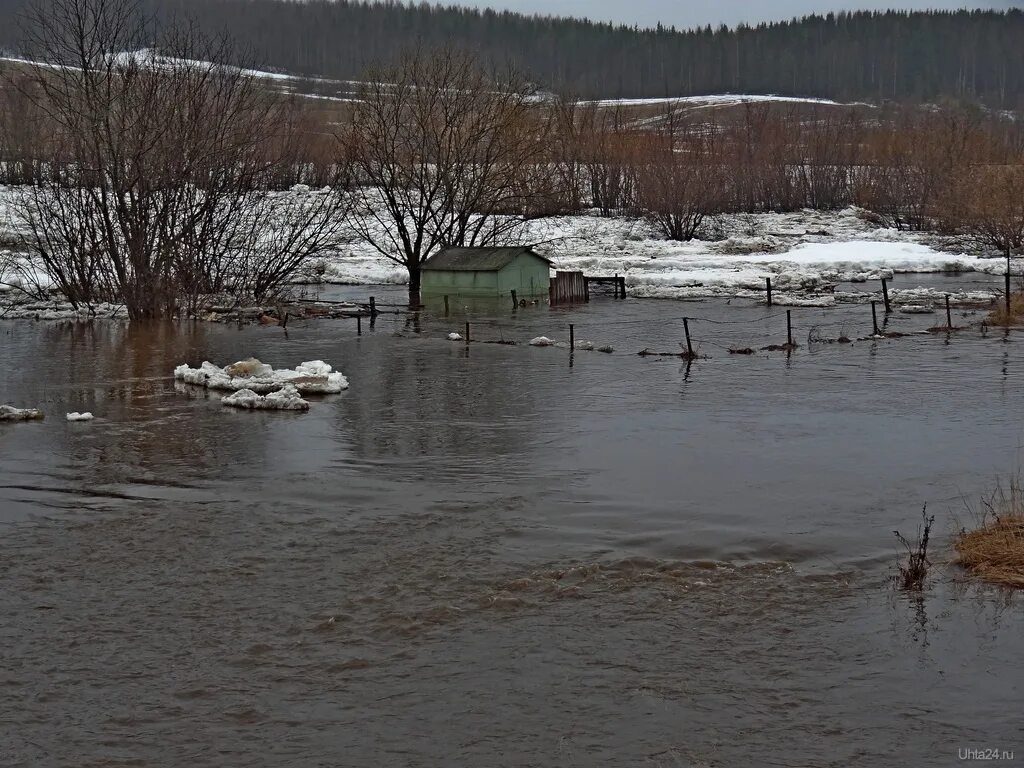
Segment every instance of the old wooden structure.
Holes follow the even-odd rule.
[[[423,296],[443,296],[479,298],[506,297],[513,293],[524,299],[547,296],[550,290],[549,279],[551,261],[528,247],[500,247],[464,248],[448,247],[426,260],[422,267],[421,292]]]

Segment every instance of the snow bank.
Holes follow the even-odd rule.
[[[226,406],[242,409],[257,410],[275,410],[308,411],[310,406],[308,402],[301,397],[297,388],[291,384],[286,384],[280,389],[264,396],[250,389],[241,389],[221,399],[221,403]]]
[[[92,421],[95,418],[91,412],[85,412],[81,413],[77,412],[66,413],[66,420],[70,422]]]
[[[53,300],[51,301],[33,301],[26,303],[15,302],[7,303],[0,302],[0,319],[28,319],[44,321],[62,320],[85,321],[96,319],[111,319],[127,317],[124,305],[103,303],[88,307],[75,307],[66,301]]]
[[[43,412],[37,409],[21,409],[7,405],[0,405],[0,421],[19,421],[40,420],[44,418]]]
[[[174,378],[183,382],[212,389],[234,391],[247,390],[256,394],[266,394],[282,390],[287,384],[303,394],[318,393],[324,394],[337,393],[348,388],[348,381],[342,373],[334,371],[331,365],[319,360],[303,362],[293,369],[274,369],[255,358],[250,358],[221,368],[207,361],[198,368],[191,368],[185,363],[174,369]]]
[[[901,231],[876,225],[860,210],[852,207],[839,211],[800,211],[784,213],[735,214],[718,217],[712,225],[716,239],[670,242],[648,220],[632,217],[602,217],[592,213],[539,219],[529,222],[521,240],[544,244],[535,246],[561,270],[578,270],[597,275],[625,275],[629,294],[638,297],[677,298],[737,297],[764,298],[765,278],[771,276],[775,297],[782,303],[782,296],[815,297],[811,304],[823,306],[848,299],[844,296],[830,297],[837,283],[875,281],[901,273],[974,272],[1001,275],[1006,260],[951,251],[952,243],[930,234]],[[317,263],[314,273],[319,281],[352,284],[395,284],[407,282],[405,270],[377,254],[368,244],[355,242]]]
[[[728,106],[749,103],[764,103],[769,102],[814,104],[832,106],[845,106],[850,104],[826,99],[810,97],[793,97],[759,94],[712,94],[700,96],[610,99],[581,102],[601,107],[620,107],[655,106],[681,106],[685,105],[706,106]]]

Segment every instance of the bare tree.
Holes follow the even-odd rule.
[[[19,213],[30,233],[28,244],[61,291],[75,304],[105,300],[123,302],[132,320],[194,311],[201,296],[226,293],[240,300],[264,300],[280,289],[304,260],[334,246],[338,238],[344,197],[338,190],[285,202],[269,191],[289,157],[284,151],[293,103],[270,94],[250,71],[227,63],[237,58],[228,41],[203,39],[191,26],[156,29],[133,0],[51,0],[29,12],[25,26],[30,55],[41,62],[20,87],[49,123],[56,144],[44,169],[20,197]],[[141,47],[155,38],[158,47]]]
[[[1011,164],[981,164],[964,170],[960,175],[954,191],[948,203],[947,215],[953,218],[959,229],[972,237],[982,246],[997,250],[1009,260],[1013,255],[1024,253],[1024,156]]]
[[[472,54],[452,50],[406,53],[396,65],[371,72],[361,88],[346,146],[358,179],[353,220],[356,231],[386,258],[408,269],[410,302],[418,303],[421,265],[442,246],[484,246],[511,241],[518,233],[528,208],[522,181],[526,168],[544,161],[547,121],[539,118],[526,82],[513,71],[498,77],[486,71]]]
[[[648,217],[658,226],[667,238],[678,241],[692,241],[708,215],[720,212],[724,203],[723,176],[715,126],[706,123],[691,124],[670,105],[661,129],[649,139],[643,160],[636,169],[639,200]]]

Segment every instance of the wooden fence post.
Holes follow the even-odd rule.
[[[569,328],[569,338],[570,340],[569,345],[570,351],[574,351],[575,347],[574,334],[574,325],[570,323]]]
[[[877,336],[881,335],[878,326],[877,317],[876,302],[872,300],[871,304],[873,324],[873,335]]]
[[[1006,320],[1008,325],[1011,321],[1011,289],[1010,266],[1010,255],[1008,250],[1007,255],[1007,262],[1005,280],[1005,290],[1006,294],[1005,303],[1007,319]]]
[[[466,321],[465,326],[465,342],[467,346],[470,344],[470,323]]]
[[[787,342],[788,346],[792,347],[793,345],[792,329],[791,314],[791,310],[787,310]]]
[[[444,295],[444,308],[445,316],[449,316],[449,297],[448,295]]]
[[[886,314],[890,314],[891,310],[890,299],[888,290],[887,279],[883,277],[881,281],[882,283],[883,299]]]
[[[694,355],[691,338],[688,325],[688,318],[683,317],[684,331],[686,340],[688,357],[693,358]]]
[[[511,292],[511,296],[512,300],[513,308],[514,309],[518,307],[517,294],[516,290],[512,288]]]
[[[357,335],[361,337],[361,315],[357,314],[356,316],[357,322]]]
[[[375,299],[374,295],[369,297],[369,301],[371,320],[377,313],[377,311],[375,303]]]
[[[770,277],[766,277],[767,306],[771,307],[773,303],[772,298],[772,286]]]
[[[949,294],[946,294],[945,299],[945,305],[947,321],[947,328],[951,330],[952,326],[950,304],[950,298]]]

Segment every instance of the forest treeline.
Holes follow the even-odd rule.
[[[888,12],[839,13],[735,28],[645,29],[567,18],[555,18],[451,6],[331,0],[145,0],[147,10],[164,18],[193,18],[206,33],[227,30],[269,66],[299,74],[348,79],[359,78],[369,65],[390,63],[411,46],[471,48],[492,60],[512,63],[544,88],[603,98],[681,96],[725,92],[771,93],[850,100],[915,102],[970,101],[1001,109],[1024,108],[1024,11]],[[7,0],[0,8],[0,47],[18,48],[17,15],[27,0]]]

